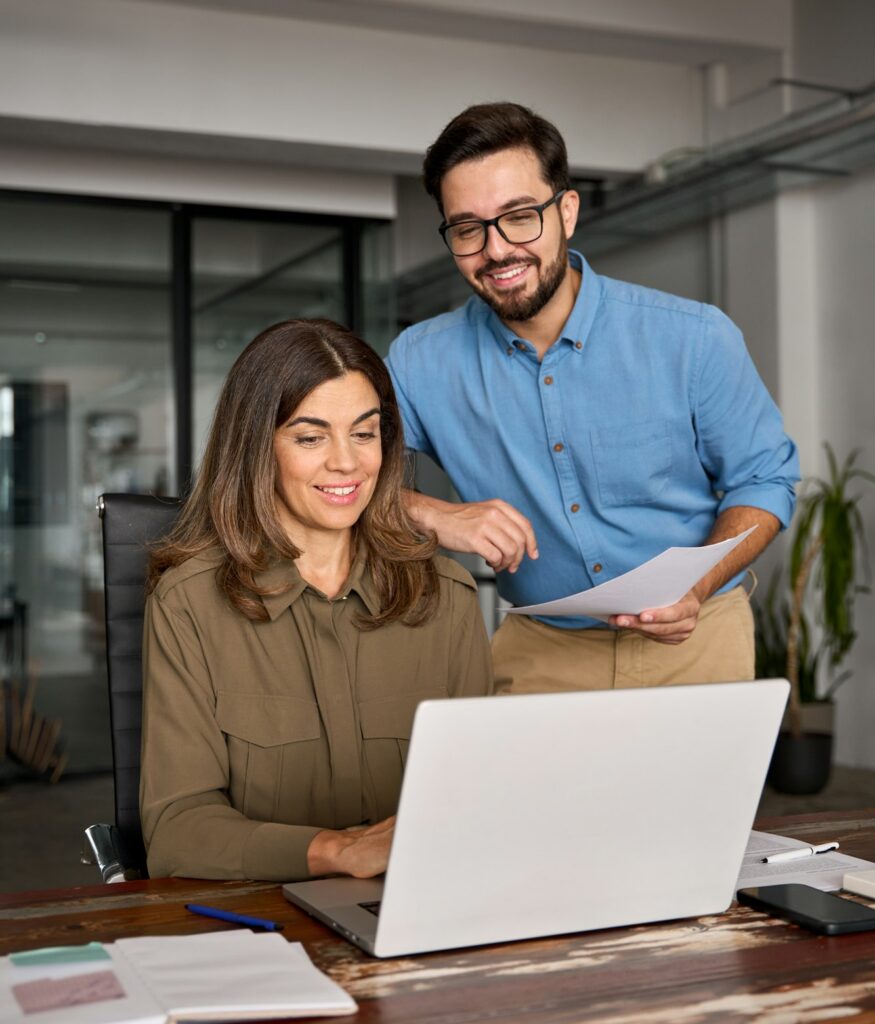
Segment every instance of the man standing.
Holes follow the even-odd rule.
[[[446,470],[462,500],[461,505],[409,493],[408,508],[415,520],[451,550],[479,553],[496,571],[499,594],[517,606],[538,603],[596,586],[631,569],[669,547],[718,542],[757,525],[753,533],[674,606],[612,617],[610,629],[594,619],[506,617],[493,642],[497,689],[518,692],[748,679],[753,677],[753,621],[741,580],[744,569],[791,519],[798,472],[797,453],[732,321],[714,307],[597,275],[567,244],[577,222],[579,198],[571,187],[564,141],[553,125],[517,103],[472,106],[451,121],[425,155],[424,182],[444,218],[439,230],[462,275],[476,293],[463,308],[410,327],[392,345],[388,360],[401,408],[408,448],[429,454]]]

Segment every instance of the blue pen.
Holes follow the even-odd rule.
[[[185,904],[185,909],[198,915],[213,918],[231,923],[253,928],[258,928],[268,931],[283,931],[283,925],[269,920],[242,915],[229,911],[198,904]]]

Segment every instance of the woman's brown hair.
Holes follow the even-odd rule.
[[[437,541],[416,531],[406,512],[401,496],[405,453],[400,415],[388,371],[378,354],[350,331],[327,319],[277,322],[258,335],[239,356],[227,376],[217,403],[199,476],[172,532],[151,554],[147,589],[151,591],[166,570],[207,549],[219,548],[223,556],[216,581],[233,605],[249,618],[263,620],[269,617],[259,595],[273,593],[257,584],[256,577],[276,556],[294,560],[300,554],[280,526],[275,509],[276,465],[273,446],[275,430],[288,421],[306,396],[322,383],[355,372],[363,373],[379,397],[382,464],[373,497],[352,530],[356,549],[363,550],[381,597],[381,610],[376,616],[361,615],[361,626],[371,629],[399,619],[411,626],[425,622],[436,606],[439,586],[433,559]]]

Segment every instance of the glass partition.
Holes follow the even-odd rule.
[[[193,373],[193,431],[196,462],[200,457],[215,403],[225,376],[242,349],[265,327],[282,320],[301,317],[326,317],[343,324],[346,314],[343,251],[344,237],[341,227],[306,224],[281,224],[252,221],[196,218],[194,222],[192,242],[192,294],[194,354]]]
[[[3,675],[20,677],[25,668],[36,684],[36,704],[43,715],[60,717],[71,770],[88,770],[109,765],[100,532],[94,502],[103,491],[173,491],[169,213],[63,202],[4,199],[0,201],[0,449],[0,581]]]

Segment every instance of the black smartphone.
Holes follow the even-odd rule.
[[[875,929],[875,910],[858,903],[806,885],[787,883],[741,889],[737,893],[738,902],[764,912],[787,919],[821,934],[834,935]]]

